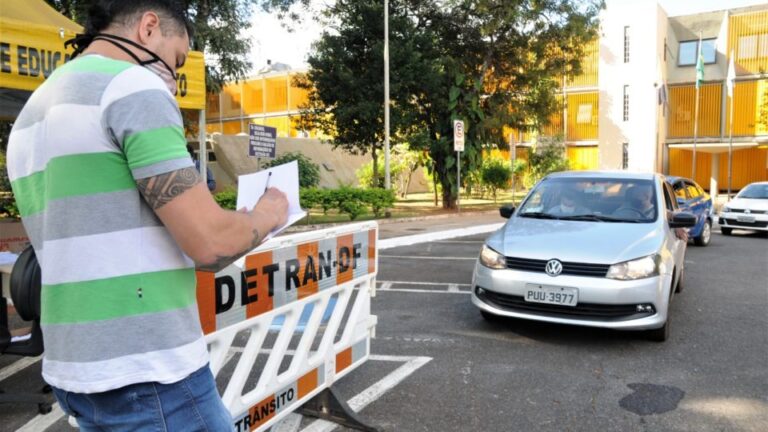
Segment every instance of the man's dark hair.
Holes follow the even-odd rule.
[[[112,24],[118,24],[129,27],[136,23],[146,11],[155,11],[161,18],[161,28],[164,35],[170,32],[181,34],[185,31],[191,40],[194,33],[190,22],[187,18],[183,2],[176,0],[96,0],[89,10],[88,19],[85,27],[86,34],[93,35],[102,32]]]

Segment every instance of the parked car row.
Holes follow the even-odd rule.
[[[698,184],[687,178],[620,172],[573,172],[552,173],[534,186],[517,209],[509,205],[500,209],[501,216],[508,219],[506,224],[487,238],[474,268],[471,301],[486,319],[492,320],[502,316],[557,323],[627,330],[643,330],[651,340],[666,341],[670,330],[669,303],[682,290],[685,272],[686,237],[701,246],[709,245],[715,216],[712,199]],[[768,182],[748,185],[723,210],[718,221],[725,235],[735,228],[768,230]]]

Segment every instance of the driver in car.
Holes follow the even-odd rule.
[[[650,185],[637,185],[628,188],[625,195],[627,201],[614,212],[614,216],[632,218],[640,216],[646,219],[650,219],[654,217],[655,209],[655,205],[652,199],[653,195],[652,190]],[[688,238],[688,233],[686,229],[682,228],[675,228],[674,230],[676,235],[679,239],[687,242]]]

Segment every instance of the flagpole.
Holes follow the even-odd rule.
[[[698,45],[696,74],[695,97],[695,110],[694,127],[693,146],[692,177],[693,181],[696,181],[697,151],[698,120],[699,114],[699,106],[700,84],[701,79],[703,79],[703,60],[701,55],[702,34],[700,30],[700,36]]]
[[[732,151],[733,129],[734,116],[735,76],[734,54],[731,50],[729,61],[729,64],[726,82],[728,96],[730,97],[729,134],[728,159],[728,186],[727,195],[729,200],[731,199],[732,181]]]

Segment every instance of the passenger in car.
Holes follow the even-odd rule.
[[[558,216],[577,215],[590,214],[590,210],[581,204],[581,196],[579,192],[571,188],[563,188],[560,193],[560,204],[550,208],[547,213]]]

